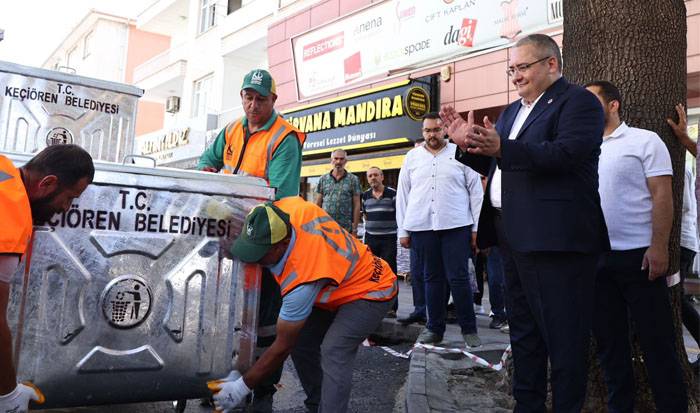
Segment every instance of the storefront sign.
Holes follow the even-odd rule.
[[[412,120],[421,121],[423,116],[429,111],[430,105],[430,98],[427,92],[423,88],[417,87],[412,87],[406,92],[405,99],[406,113]]]
[[[175,129],[150,139],[145,139],[141,142],[140,149],[141,155],[149,156],[158,153],[165,152],[169,150],[184,146],[189,144],[189,137],[190,127],[182,128]]]
[[[136,137],[135,142],[136,153],[140,155],[151,157],[155,159],[157,165],[166,165],[187,159],[199,157],[204,150],[205,146],[205,127],[204,122],[197,122],[197,118],[192,125],[177,127],[147,134]]]
[[[287,111],[284,116],[287,121],[307,134],[303,152],[307,154],[329,152],[336,148],[350,149],[385,145],[402,142],[409,142],[420,137],[422,116],[431,110],[429,82],[417,82],[406,80],[394,85],[390,85],[376,90],[339,98],[334,101]]]
[[[337,89],[381,75],[385,75],[390,71],[417,65],[421,63],[493,47],[511,42],[517,36],[538,31],[561,24],[561,14],[562,0],[457,0],[449,2],[442,0],[388,0],[362,10],[338,21],[322,26],[293,39],[293,49],[299,95],[302,99]]]

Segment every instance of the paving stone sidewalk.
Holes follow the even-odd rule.
[[[506,370],[497,371],[479,365],[462,354],[446,354],[420,348],[413,348],[406,388],[406,413],[469,412],[505,412],[512,411],[512,401],[507,392]],[[487,328],[491,318],[484,316],[477,316],[478,333],[482,341],[482,347],[472,350],[466,350],[496,365],[509,344],[508,335],[500,331]],[[455,324],[448,324],[441,347],[465,349],[459,327]]]

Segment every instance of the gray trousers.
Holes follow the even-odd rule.
[[[305,404],[311,413],[342,413],[347,411],[352,385],[353,365],[359,346],[368,336],[379,328],[381,322],[396,299],[383,302],[364,300],[353,301],[340,306],[336,313],[314,307],[301,332],[291,356],[299,378],[307,396]]]

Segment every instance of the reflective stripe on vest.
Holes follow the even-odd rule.
[[[395,296],[398,290],[397,280],[387,263],[372,254],[367,247],[344,230],[318,206],[308,202],[299,197],[288,197],[277,200],[274,204],[290,215],[290,222],[296,232],[295,247],[291,250],[281,274],[275,275],[283,296],[300,285],[324,279],[330,281],[321,290],[315,301],[318,306],[325,309],[335,310],[342,304],[360,299],[386,301]]]
[[[368,292],[365,296],[365,298],[370,299],[388,299],[392,297],[398,289],[398,280],[395,280],[390,287],[383,290],[374,291]]]
[[[266,179],[269,183],[269,164],[273,157],[276,150],[287,135],[293,132],[301,146],[307,136],[285,121],[281,116],[277,115],[276,119],[268,130],[259,130],[249,135],[246,142],[245,133],[241,119],[228,125],[225,130],[224,166],[221,171],[231,174],[250,175]]]
[[[312,220],[306,224],[302,225],[302,229],[309,233],[322,236],[336,251],[340,255],[348,259],[350,265],[344,276],[343,280],[347,280],[355,269],[359,258],[358,252],[351,235],[338,226],[337,229],[332,230],[322,227],[321,224],[331,221],[335,222],[329,215]],[[326,232],[331,232],[334,234],[340,234],[344,235],[345,244],[345,248],[343,248],[327,235]]]
[[[269,181],[269,165],[273,155],[273,151],[279,146],[282,135],[282,133],[287,129],[282,125],[276,132],[268,144],[267,149],[267,158],[266,156],[267,161],[265,165],[264,178]]]
[[[280,290],[284,290],[293,282],[297,279],[297,273],[295,272],[291,272],[283,281],[280,285]]]

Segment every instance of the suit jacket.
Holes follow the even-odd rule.
[[[570,83],[563,76],[550,86],[539,100],[524,123],[515,140],[508,140],[511,128],[521,105],[520,101],[510,104],[498,119],[495,127],[501,138],[501,159],[464,153],[458,147],[456,159],[482,174],[489,176],[478,227],[477,242],[482,249],[498,244],[494,222],[494,210],[490,201],[490,186],[497,163],[501,167],[502,217],[506,240],[513,250],[521,252],[547,251],[596,252],[609,250],[610,246],[598,191],[598,162],[604,127],[604,114],[600,103],[594,95],[581,87]]]

